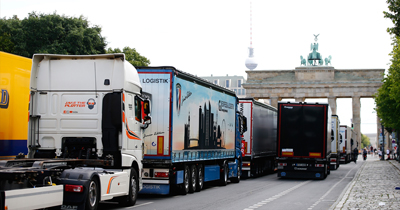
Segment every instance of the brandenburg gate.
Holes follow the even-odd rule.
[[[322,58],[318,59],[313,59],[312,53],[310,53],[307,64],[301,56],[301,62],[304,66],[297,67],[293,70],[262,70],[246,71],[247,75],[247,81],[243,86],[246,90],[246,95],[258,99],[271,99],[271,105],[277,107],[278,102],[284,98],[294,98],[296,102],[304,102],[306,98],[327,98],[333,114],[336,115],[336,98],[352,98],[353,123],[354,129],[355,139],[361,146],[360,124],[361,120],[360,115],[360,98],[373,98],[376,93],[378,88],[382,85],[382,81],[385,69],[336,69],[331,66],[323,66],[321,62]],[[316,50],[318,50],[318,44],[316,44]],[[332,56],[329,56],[329,63]],[[318,58],[319,54],[314,58]],[[311,47],[313,51],[313,45]],[[317,60],[320,62],[315,62]]]

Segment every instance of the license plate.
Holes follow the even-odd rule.
[[[307,164],[303,163],[297,163],[296,166],[307,166]]]

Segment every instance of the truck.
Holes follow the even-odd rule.
[[[141,85],[136,69],[126,61],[124,54],[86,55],[68,55],[37,54],[33,55],[30,80],[29,113],[27,144],[28,151],[27,158],[23,155],[18,155],[16,159],[0,161],[0,209],[34,209],[61,206],[61,209],[97,209],[100,201],[113,200],[124,206],[130,206],[135,204],[139,191],[142,187],[142,181],[141,177],[143,153],[143,131],[151,124],[150,109],[151,105],[149,99],[143,98]],[[10,103],[10,107],[15,105]]]
[[[30,93],[29,85],[32,60],[28,58],[0,51],[0,91],[1,89],[0,102],[0,159],[11,159],[16,157],[20,153],[27,154],[27,138],[28,124],[27,122],[28,112],[27,108],[29,103],[29,91]]]
[[[341,140],[339,147],[340,153],[340,163],[342,163],[346,164],[352,161],[352,144],[353,146],[352,137],[352,130],[349,126],[345,125],[340,125],[340,131],[339,131],[342,138],[342,142]]]
[[[241,147],[240,135],[247,129],[243,121],[244,117],[237,110],[238,99],[234,92],[193,75],[170,66],[161,66],[159,67],[137,67],[143,90],[152,101],[152,114],[153,124],[144,133],[144,141],[145,149],[143,163],[143,188],[139,193],[144,194],[180,194],[184,195],[202,190],[205,182],[213,181],[223,186],[229,181],[236,183],[240,182],[241,170]]]
[[[243,136],[242,141],[242,177],[254,177],[270,172],[274,172],[276,165],[276,152],[277,130],[277,110],[275,107],[262,103],[251,98],[241,98],[239,101],[239,111],[247,118],[247,122],[246,122],[248,130]]]
[[[285,102],[278,102],[278,111],[277,160],[277,176],[283,178],[302,178],[325,179],[330,173],[331,139],[331,109],[327,103]]]
[[[340,165],[340,150],[339,152],[340,137],[339,133],[340,127],[340,121],[338,116],[336,115],[332,115],[331,122],[331,149],[330,168],[332,170],[336,170]]]

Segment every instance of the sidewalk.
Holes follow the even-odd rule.
[[[351,181],[338,200],[330,209],[333,210],[356,209],[354,210],[375,209],[400,209],[400,190],[396,190],[395,188],[400,186],[400,163],[394,160],[387,160],[383,161],[379,160],[379,156],[376,155],[373,157],[368,154],[367,161],[363,161],[361,154],[358,159],[357,164],[362,164],[361,168],[357,172],[352,182]]]

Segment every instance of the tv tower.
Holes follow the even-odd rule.
[[[249,56],[246,60],[245,62],[245,66],[250,70],[254,70],[257,66],[258,64],[255,58],[254,57],[253,52],[254,54],[254,48],[252,46],[252,3],[250,0],[250,45],[248,49],[249,49]]]

